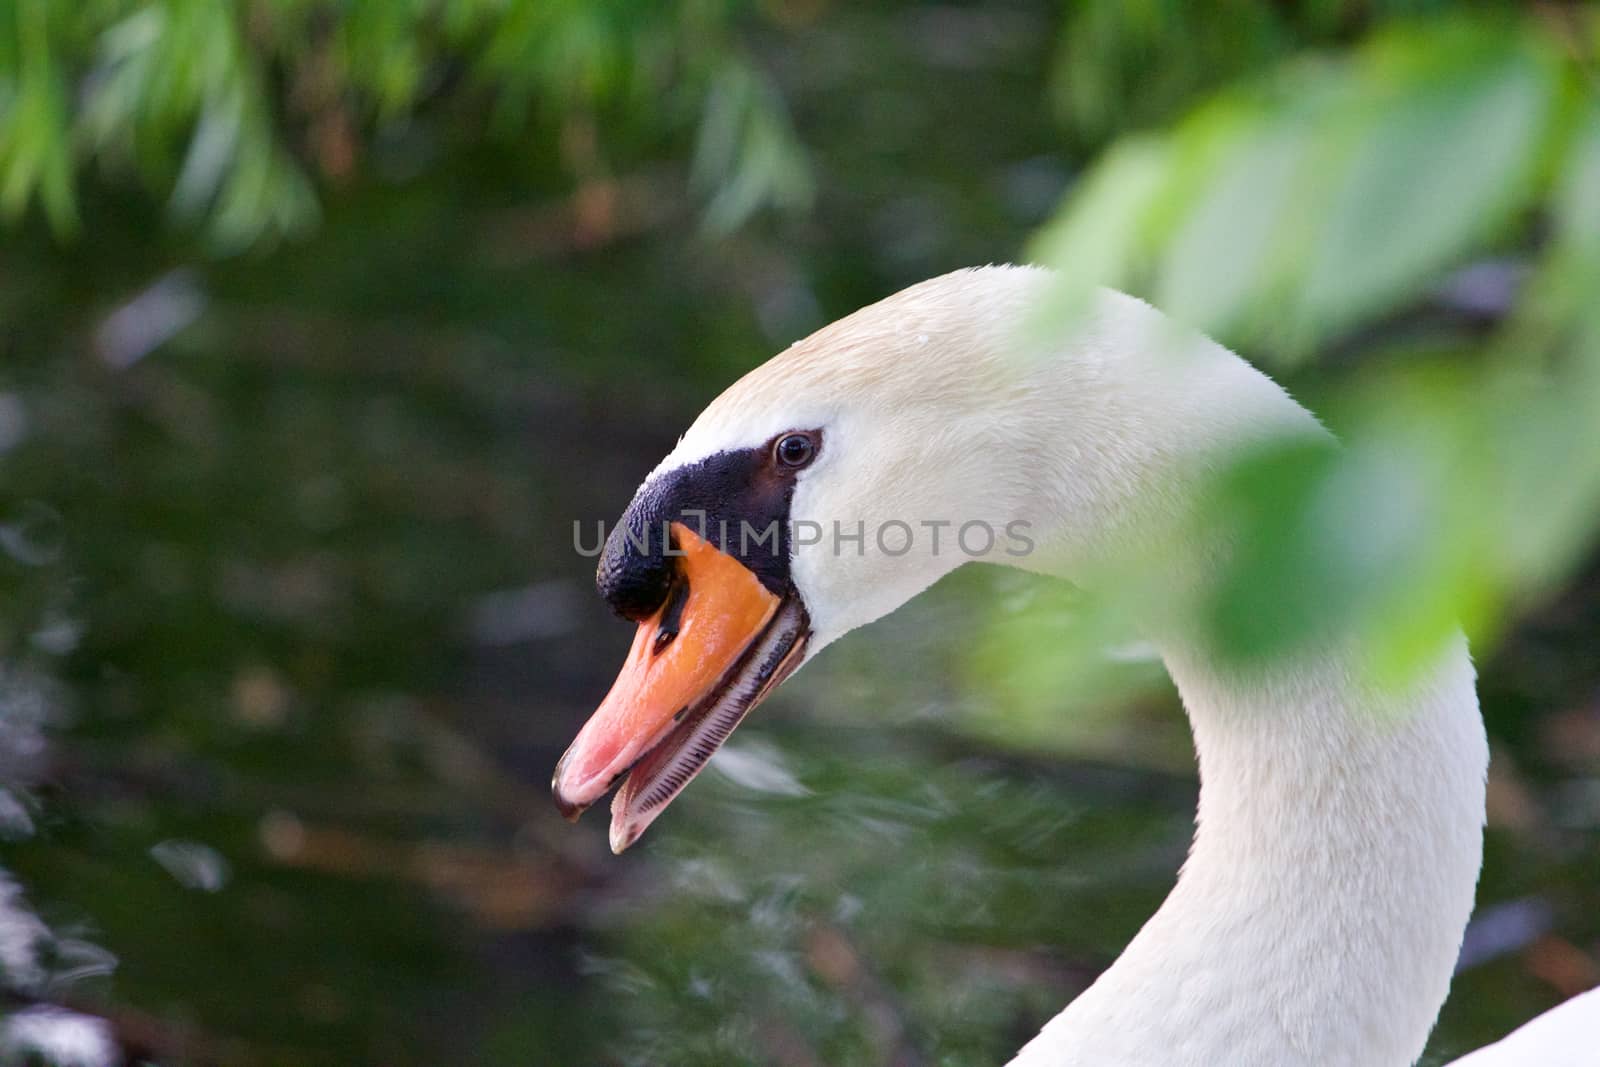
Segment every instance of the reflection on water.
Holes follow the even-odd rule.
[[[662,822],[646,876],[651,883],[632,892],[607,922],[614,932],[587,965],[607,990],[622,1038],[613,1044],[625,1062],[995,1063],[1091,978],[1156,903],[1187,842],[1186,787],[1106,770],[1044,768],[961,751],[948,739],[929,744],[867,729],[813,729],[786,721],[757,730],[757,744],[780,750],[801,796],[778,796],[722,775],[697,784]]]
[[[116,1062],[118,1055],[113,1035],[104,1020],[49,1005],[36,1005],[17,1010],[0,1024],[0,1061],[11,1063],[44,1062],[62,1067],[107,1067]]]
[[[184,888],[212,893],[218,892],[227,884],[231,872],[226,859],[214,849],[197,842],[168,839],[151,846],[148,853]]]
[[[0,999],[0,1064],[34,1062],[32,1057],[45,1057],[45,1062],[83,1067],[108,1067],[115,1062],[115,1047],[109,1027],[102,1019],[49,1002],[70,995],[79,982],[111,976],[118,962],[112,954],[85,939],[51,929],[38,915],[19,884],[0,868]],[[40,804],[27,789],[46,752],[44,729],[50,720],[49,682],[8,670],[0,675],[0,781],[8,784],[0,790],[0,841],[15,846],[33,837],[37,829],[35,813]]]

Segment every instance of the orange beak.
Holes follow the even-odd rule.
[[[670,526],[681,558],[666,601],[657,613],[640,624],[627,658],[613,686],[560,761],[551,784],[559,810],[571,820],[606,793],[620,777],[633,771],[613,806],[612,848],[619,852],[633,841],[700,769],[746,713],[800,662],[805,636],[804,613],[795,600],[771,593],[749,569],[678,522]]]

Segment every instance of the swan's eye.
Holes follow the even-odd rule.
[[[798,433],[792,433],[779,438],[774,446],[774,455],[779,463],[789,468],[801,468],[810,463],[815,455],[815,444],[809,435]]]

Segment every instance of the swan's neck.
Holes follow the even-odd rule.
[[[1021,1053],[1018,1064],[1331,1065],[1403,1067],[1416,1061],[1443,1000],[1471,905],[1481,854],[1485,745],[1465,646],[1457,642],[1418,686],[1398,696],[1363,689],[1334,655],[1267,678],[1225,680],[1186,650],[1169,650],[1166,659],[1188,709],[1199,755],[1202,786],[1195,842],[1175,889],[1120,958]]]
[[[1019,1054],[1021,1065],[1190,1065],[1408,1067],[1419,1056],[1444,997],[1471,906],[1480,862],[1487,751],[1465,642],[1457,640],[1404,692],[1364,685],[1364,673],[1334,637],[1314,652],[1254,674],[1224,671],[1208,661],[1180,622],[1160,644],[1189,716],[1200,765],[1201,789],[1196,836],[1176,888],[1119,959]],[[1082,520],[1137,542],[1147,523],[1140,506],[1171,507],[1178,471],[1188,453],[1266,432],[1318,432],[1309,416],[1275,385],[1219,346],[1194,338],[1165,358],[1137,339],[1159,335],[1158,314],[1125,298],[1109,297],[1090,331],[1115,358],[1096,365],[1096,380],[1108,382],[1096,448],[1058,447],[1042,457],[1060,487],[1042,493],[1065,548],[1059,570],[1073,574],[1072,546],[1085,543]],[[1205,573],[1220,550],[1190,542],[1166,563],[1174,589]],[[1046,382],[1030,441],[1084,390],[1078,380],[1053,393]],[[1083,409],[1054,424],[1059,438],[1095,416]]]

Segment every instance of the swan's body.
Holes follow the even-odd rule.
[[[1313,651],[1251,671],[1215,667],[1184,605],[1230,549],[1225,539],[1179,524],[1218,457],[1261,438],[1323,436],[1314,419],[1270,380],[1212,341],[1179,331],[1143,302],[1104,292],[1064,339],[1031,339],[1025,326],[1052,282],[1046,271],[992,267],[936,278],[833,324],[749,374],[710,405],[644,485],[627,518],[635,526],[688,512],[690,501],[713,520],[769,516],[820,526],[825,536],[785,540],[780,566],[713,532],[708,545],[678,525],[675,536],[693,550],[680,566],[626,544],[609,546],[600,584],[619,609],[643,622],[628,671],[557,770],[556,795],[570,811],[592,802],[619,772],[634,770],[614,806],[613,845],[624,848],[653,820],[751,706],[821,646],[895,608],[969,557],[922,541],[896,553],[870,534],[842,550],[826,529],[946,522],[1024,523],[1037,550],[1011,563],[1091,583],[1112,557],[1158,561],[1172,600],[1144,620],[1185,700],[1199,756],[1202,787],[1195,844],[1174,891],[1114,965],[1020,1052],[1019,1067],[1185,1065],[1404,1067],[1417,1061],[1444,997],[1472,903],[1480,860],[1487,750],[1465,641],[1455,640],[1402,692],[1368,685],[1348,635],[1330,631]],[[730,616],[736,603],[754,637],[720,652],[682,619]],[[1600,1047],[1593,1007],[1555,1038],[1575,1049]],[[719,562],[732,556],[760,577],[740,585]],[[779,460],[796,434],[811,443],[799,464]]]

